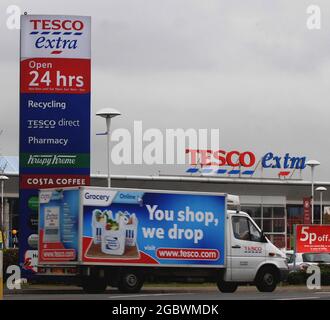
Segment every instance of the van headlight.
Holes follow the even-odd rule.
[[[307,263],[304,263],[300,264],[298,268],[299,268],[300,272],[301,271],[307,272],[306,271],[311,264]]]
[[[284,263],[287,268],[289,268],[288,262],[287,259],[284,259]]]
[[[281,258],[286,260],[286,258],[284,258],[282,254],[273,252],[270,252],[269,255],[270,257],[277,258]]]

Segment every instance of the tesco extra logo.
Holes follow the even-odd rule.
[[[31,19],[29,21],[31,25],[31,30],[30,35],[35,37],[34,42],[35,48],[40,49],[49,49],[51,54],[57,55],[61,54],[65,50],[74,50],[78,48],[78,42],[79,36],[83,35],[84,26],[84,22],[78,19],[76,20],[67,19],[63,20],[59,19]]]
[[[202,166],[204,173],[209,173],[213,170],[207,167],[220,167],[217,171],[218,174],[222,174],[226,173],[231,174],[237,174],[241,173],[249,175],[253,175],[258,165],[265,169],[269,168],[272,169],[280,169],[280,175],[285,176],[291,173],[289,170],[296,170],[294,169],[303,170],[306,166],[306,157],[291,156],[289,153],[282,155],[278,155],[272,152],[268,152],[260,158],[257,158],[254,152],[249,151],[229,150],[231,151],[221,150],[186,149],[186,153],[189,158],[189,164],[194,167],[188,169],[186,172],[191,173],[199,172],[199,169],[195,166]],[[230,170],[224,169],[225,166],[233,168]]]

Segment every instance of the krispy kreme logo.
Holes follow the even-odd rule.
[[[65,50],[74,50],[78,48],[78,44],[79,38],[83,34],[84,28],[84,22],[78,19],[77,20],[65,19],[64,20],[58,19],[30,19],[31,30],[30,35],[35,37],[34,44],[37,49],[46,49],[50,50],[50,54],[59,55]]]

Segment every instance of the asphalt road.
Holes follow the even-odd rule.
[[[165,288],[145,286],[139,294],[122,294],[117,290],[111,288],[102,294],[85,294],[81,289],[76,287],[44,286],[31,286],[14,292],[6,290],[4,300],[115,300],[193,300],[330,300],[330,287],[324,287],[320,290],[309,290],[305,287],[280,287],[273,293],[259,293],[255,287],[241,287],[234,293],[228,294],[220,293],[216,287],[163,287]]]

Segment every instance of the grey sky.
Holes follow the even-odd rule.
[[[123,116],[114,120],[112,128],[132,128],[133,120],[142,120],[145,128],[221,128],[221,146],[226,149],[252,150],[260,157],[270,151],[282,155],[286,152],[318,159],[322,164],[315,174],[319,180],[330,180],[330,156],[327,129],[329,124],[330,72],[330,2],[325,0],[314,2],[302,0],[252,1],[171,0],[61,1],[2,1],[0,5],[1,23],[0,27],[1,55],[0,63],[1,107],[0,127],[5,131],[0,138],[0,153],[7,155],[18,155],[18,113],[19,31],[6,29],[6,9],[8,5],[15,4],[32,14],[71,14],[92,15],[92,114],[106,106],[113,106],[122,112]],[[96,137],[95,133],[104,130],[104,122],[92,116],[92,171],[105,170],[104,137]],[[156,174],[158,169],[165,173],[182,173],[185,169],[162,166],[113,166],[113,174]],[[311,31],[306,28],[306,7],[311,4],[318,4],[322,11],[322,29]]]

